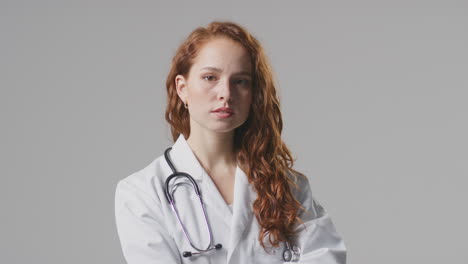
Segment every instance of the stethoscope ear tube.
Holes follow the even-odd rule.
[[[188,174],[183,172],[177,172],[172,162],[170,161],[169,152],[172,148],[170,147],[165,150],[164,155],[167,162],[169,166],[173,172],[166,180],[165,185],[165,194],[167,201],[171,204],[172,204],[174,200],[169,190],[169,186],[170,182],[173,178],[180,177],[187,177],[190,181],[194,188],[197,195],[200,196],[200,192],[198,184],[195,181],[192,176]]]
[[[171,162],[168,154],[169,152],[172,148],[173,147],[170,147],[166,149],[164,153],[165,158],[167,162],[173,173],[177,172],[176,171],[175,167],[173,166],[172,162]]]
[[[184,172],[176,172],[172,174],[166,179],[165,186],[165,194],[167,201],[171,204],[173,203],[174,199],[170,191],[169,190],[169,185],[171,181],[173,178],[182,177],[186,177],[191,183],[194,188],[195,191],[198,197],[199,195],[200,197],[201,193],[198,186],[193,178],[188,174]]]

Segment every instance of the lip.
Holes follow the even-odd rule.
[[[228,118],[230,118],[233,114],[234,113],[230,113],[226,112],[227,113],[221,112],[211,112],[219,118],[223,119]]]
[[[222,111],[230,114],[233,114],[234,112],[231,108],[227,107],[222,107],[217,109],[213,111],[211,111],[217,113]]]

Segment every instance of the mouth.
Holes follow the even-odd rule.
[[[233,112],[221,111],[213,111],[212,113],[216,115],[219,118],[227,118],[231,117],[234,113]]]
[[[217,113],[230,114],[234,114],[234,112],[231,108],[227,107],[223,107],[219,108],[211,112]]]

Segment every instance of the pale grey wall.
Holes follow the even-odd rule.
[[[2,182],[0,188],[1,223],[0,228],[0,263],[124,263],[114,224],[114,188],[118,180],[145,166],[170,145],[168,128],[163,120],[165,78],[174,49],[192,29],[216,19],[229,19],[246,26],[262,42],[270,57],[277,77],[283,110],[284,138],[297,158],[296,168],[309,176],[317,197],[331,215],[348,248],[349,263],[427,263],[465,263],[468,252],[466,194],[468,171],[467,77],[468,63],[468,5],[466,1],[291,1],[234,1],[222,4],[217,1],[156,2],[150,1],[2,1],[0,5],[0,153]]]

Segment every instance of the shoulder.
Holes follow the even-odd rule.
[[[296,172],[290,171],[288,171],[287,175],[292,182],[291,189],[295,197],[299,200],[303,200],[307,198],[312,196],[312,192],[309,179],[306,175],[302,175]]]
[[[324,209],[317,199],[310,182],[309,178],[305,175],[301,175],[293,172],[289,172],[289,176],[295,184],[291,189],[295,197],[301,204],[305,209],[302,213],[309,218],[317,218],[321,217],[326,213]]]
[[[128,201],[136,201],[154,204],[155,203],[160,204],[162,199],[164,199],[163,190],[162,188],[167,168],[164,166],[164,162],[160,162],[165,158],[161,155],[142,168],[121,179],[116,183],[115,190],[115,198],[116,206],[122,205]]]

